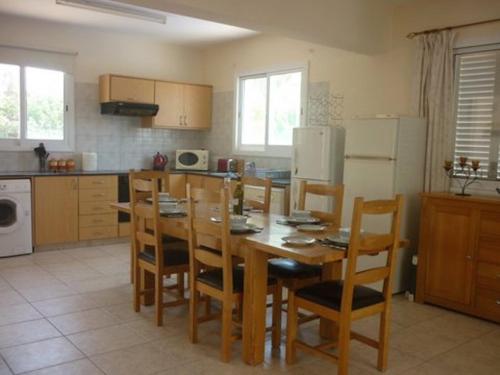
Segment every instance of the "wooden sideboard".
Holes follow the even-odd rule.
[[[416,301],[430,303],[484,318],[500,322],[500,197],[486,197],[478,196],[462,197],[446,193],[423,193],[422,198],[422,205],[418,262]]]

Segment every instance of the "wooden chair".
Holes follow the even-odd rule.
[[[140,312],[140,296],[154,292],[155,310],[155,321],[158,326],[163,325],[163,308],[182,304],[187,302],[184,296],[184,273],[189,271],[189,254],[182,242],[164,242],[161,231],[159,201],[158,194],[161,172],[133,172],[129,174],[130,183],[131,227],[131,234],[133,253],[134,285],[134,308],[136,312]],[[163,303],[163,291],[170,292],[170,288],[164,288],[163,281],[164,276],[170,277],[177,274],[177,291],[178,297],[175,301]],[[154,290],[142,289],[141,285],[145,271],[155,275]],[[152,203],[145,202],[141,197],[152,197]]]
[[[391,307],[393,273],[399,245],[400,219],[403,199],[400,194],[393,200],[365,201],[361,198],[355,198],[348,255],[346,275],[343,281],[326,281],[291,292],[289,296],[287,334],[287,340],[286,361],[290,364],[295,362],[297,348],[338,364],[338,374],[345,375],[348,371],[349,343],[352,338],[379,350],[377,368],[383,372],[387,367],[389,322]],[[338,328],[338,340],[313,347],[297,339],[297,319],[298,309],[303,309],[317,314],[326,319],[337,322]],[[390,233],[361,235],[362,215],[392,215],[392,222]],[[381,314],[378,341],[350,330],[351,322],[376,314]],[[385,266],[357,272],[357,261],[359,256],[377,254],[381,252],[387,252],[387,261]],[[362,285],[384,280],[382,293]],[[338,347],[338,355],[331,354],[326,350]]]
[[[272,180],[268,178],[264,179],[250,176],[244,176],[241,180],[242,185],[243,189],[246,186],[251,186],[264,188],[264,192],[262,200],[253,200],[245,199],[245,203],[254,209],[262,210],[265,214],[270,212],[271,197],[272,185]]]
[[[326,222],[337,228],[341,226],[341,217],[343,204],[344,186],[343,184],[335,185],[313,184],[306,183],[308,181],[301,181],[300,186],[299,193],[298,210],[306,210],[306,201],[307,195],[314,195],[330,197],[334,199],[334,205],[332,205],[332,211],[330,212],[311,210],[311,215],[320,219],[322,222]]]
[[[233,325],[241,326],[240,322],[233,322],[233,305],[237,305],[240,316],[243,297],[244,279],[244,269],[236,266],[231,253],[230,220],[229,209],[229,190],[226,186],[218,192],[192,188],[188,183],[187,188],[190,266],[190,328],[189,332],[190,340],[195,344],[198,340],[198,324],[218,316],[210,315],[210,309],[206,309],[206,314],[202,317],[198,317],[198,309],[200,301],[200,293],[209,298],[205,298],[208,307],[212,297],[222,302],[221,360],[225,362],[229,362],[231,355],[231,343],[241,335],[233,335]],[[215,223],[211,221],[210,207],[218,206],[221,217],[221,223]],[[277,282],[270,278],[268,282],[268,294],[276,295],[274,286]],[[273,330],[281,327],[276,327],[273,321]],[[203,245],[198,241],[203,239]],[[280,304],[275,304],[276,308]]]
[[[316,266],[308,265],[289,259],[278,258],[269,260],[269,274],[278,280],[278,286],[284,286],[290,291],[294,291],[298,289],[315,283],[320,281],[322,274],[322,266]],[[329,196],[334,198],[333,212],[311,211],[312,216],[320,218],[322,222],[329,223],[331,230],[338,230],[340,226],[342,213],[344,187],[341,185],[330,186],[332,185],[309,184],[305,181],[302,181],[300,187],[299,210],[305,210],[306,194],[311,194],[325,196]],[[318,316],[301,314],[301,318],[298,323],[304,323],[316,318]],[[280,319],[281,316],[276,319]]]

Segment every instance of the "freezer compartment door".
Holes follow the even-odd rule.
[[[297,178],[319,180],[323,180],[327,181],[331,179],[330,173],[331,141],[331,129],[327,127],[305,127],[294,129],[293,145],[292,176]]]
[[[398,129],[399,120],[395,119],[375,119],[369,120],[365,119],[363,120],[351,120],[346,125],[346,139],[345,154],[349,159],[358,156],[366,156],[388,158],[396,158]]]

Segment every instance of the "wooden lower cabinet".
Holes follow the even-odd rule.
[[[417,301],[431,303],[500,322],[500,199],[484,197],[463,197],[442,193],[422,194],[422,207],[420,233],[420,243],[418,256]]]
[[[34,221],[35,245],[39,246],[78,241],[78,177],[66,177],[52,176],[50,177],[38,177],[34,178]]]

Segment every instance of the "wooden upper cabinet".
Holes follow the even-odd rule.
[[[52,244],[78,241],[78,177],[50,177],[36,177],[34,180],[34,207],[35,241],[37,246]]]
[[[471,228],[473,228],[473,209],[441,205],[431,206],[428,217],[428,236],[426,245],[428,250],[425,261],[426,263],[425,294],[465,305],[471,304],[473,272],[473,261],[474,237]]]
[[[159,111],[156,116],[143,118],[142,123],[142,127],[186,129],[208,129],[211,127],[212,107],[212,87],[210,86],[179,83],[160,81],[155,81],[155,104],[159,104]]]
[[[185,122],[185,126],[189,128],[207,129],[211,127],[212,107],[212,88],[208,86],[192,85],[184,85],[184,100]]]
[[[159,105],[159,110],[156,116],[152,117],[143,118],[143,126],[162,128],[162,127],[173,128],[179,128],[183,127],[184,106],[183,97],[184,85],[178,83],[159,81],[155,81],[155,99],[154,103]]]
[[[154,103],[155,99],[155,81],[146,79],[137,78],[112,75],[107,74],[100,77],[100,103],[107,102],[118,101],[140,103]]]

